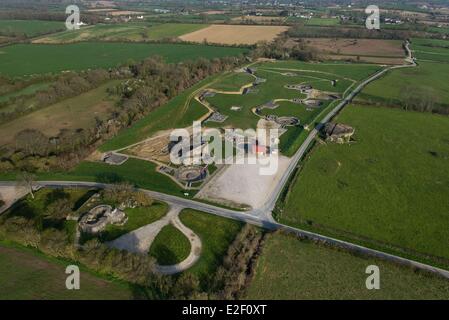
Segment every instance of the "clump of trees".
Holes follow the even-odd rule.
[[[255,58],[261,58],[259,57],[274,59],[293,59],[305,61],[315,60],[317,56],[316,51],[311,48],[308,48],[301,40],[295,41],[291,40],[286,37],[281,37],[270,43],[266,42],[262,42],[258,43],[256,47],[252,52],[252,57]]]
[[[260,253],[261,248],[263,241],[263,232],[256,227],[247,224],[241,230],[229,248],[222,265],[217,270],[213,283],[214,292],[213,297],[220,299],[238,299],[243,296],[253,274],[255,262]]]
[[[121,182],[113,185],[103,191],[102,198],[107,202],[119,206],[127,207],[128,206],[135,206],[146,207],[151,206],[154,202],[152,198],[142,191],[135,189],[133,185],[127,182]]]

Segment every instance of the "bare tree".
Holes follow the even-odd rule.
[[[26,171],[23,171],[19,174],[18,179],[18,185],[27,188],[31,195],[34,200],[34,193],[33,189],[36,183],[35,178],[36,180],[36,176],[32,173],[30,173]]]

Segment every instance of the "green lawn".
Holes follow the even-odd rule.
[[[310,227],[322,232],[340,236],[383,248],[392,249],[396,247],[404,248],[406,252],[437,263],[449,264],[449,248],[446,243],[449,238],[449,220],[446,214],[449,210],[448,196],[449,192],[449,119],[443,116],[392,109],[352,106],[345,109],[336,121],[348,124],[355,128],[355,143],[349,145],[323,144],[318,145],[304,165],[286,200],[284,211],[280,215],[280,221],[287,224],[302,227]],[[428,255],[442,258],[429,258]]]
[[[246,298],[251,299],[330,299],[334,300],[347,299],[449,299],[449,280],[414,271],[410,268],[402,267],[383,261],[353,255],[349,253],[299,240],[291,236],[276,234],[270,236],[266,241],[261,255],[258,259],[254,278],[249,287]],[[380,273],[380,290],[366,290],[365,281],[368,276],[365,272],[368,265],[375,265],[379,267]]]
[[[65,172],[41,172],[36,175],[37,180],[46,181],[85,181],[107,183],[130,182],[138,187],[175,195],[179,196],[183,196],[183,190],[172,180],[168,177],[155,171],[156,165],[151,162],[131,158],[123,164],[119,166],[110,165],[103,163],[86,161],[82,162],[72,170]],[[0,173],[0,180],[16,180],[16,173],[12,172],[10,173]],[[196,193],[190,192],[191,196]]]
[[[9,121],[0,126],[0,145],[4,145],[14,142],[16,134],[25,129],[35,129],[40,131],[49,137],[56,136],[59,134],[61,129],[73,129],[71,130],[91,128],[95,125],[95,117],[104,120],[108,119],[113,110],[118,97],[109,94],[108,89],[112,88],[119,84],[120,80],[113,80],[105,83],[94,89],[90,90],[72,98],[69,98],[44,108],[36,109],[37,102],[35,97],[27,98],[23,104],[26,111],[35,111]],[[10,112],[16,108],[16,104],[12,104],[0,109],[0,111]]]
[[[102,241],[111,241],[125,234],[144,226],[152,223],[162,218],[167,213],[168,209],[168,205],[166,203],[156,202],[149,207],[128,208],[124,210],[128,218],[126,224],[122,226],[112,225],[108,225],[105,230],[101,233],[100,237]]]
[[[0,300],[70,300],[74,299],[97,300],[116,299],[120,300],[133,298],[133,289],[128,285],[124,283],[115,281],[113,282],[99,278],[93,275],[81,268],[80,283],[80,290],[67,290],[65,284],[66,278],[65,269],[70,263],[48,258],[34,250],[25,248],[6,246],[0,243]]]
[[[438,62],[449,63],[449,40],[429,39],[420,39],[416,38],[412,40],[412,46],[411,46],[415,56],[418,60],[418,62],[422,60],[428,60]]]
[[[191,246],[189,241],[183,233],[171,224],[169,224],[163,228],[156,237],[151,245],[149,253],[152,256],[156,258],[158,264],[163,265],[171,265],[176,264],[186,259],[189,254],[191,250]]]
[[[0,32],[12,35],[24,35],[27,37],[32,37],[37,36],[43,34],[65,30],[65,26],[64,22],[56,21],[30,20],[0,20]]]
[[[192,268],[188,270],[199,277],[202,287],[206,289],[208,282],[211,278],[216,270],[222,263],[223,259],[227,252],[229,246],[242,227],[242,223],[237,221],[220,217],[191,209],[184,209],[180,214],[180,219],[183,224],[195,232],[200,238],[202,242],[202,250],[200,258]]]
[[[67,43],[83,41],[137,41],[160,40],[166,38],[175,38],[185,34],[207,27],[205,24],[181,24],[173,23],[159,24],[137,23],[127,23],[125,24],[99,24],[92,26],[82,28],[78,30],[68,31],[40,38],[35,43]]]
[[[160,55],[168,62],[178,62],[197,59],[201,57],[206,58],[218,58],[226,56],[234,56],[245,53],[247,50],[239,48],[223,47],[203,45],[150,43],[127,43],[84,42],[60,45],[54,44],[18,44],[1,48],[0,74],[10,76],[21,76],[25,75],[53,73],[68,70],[83,70],[93,68],[107,68],[117,66],[131,60],[141,60],[153,55]]]

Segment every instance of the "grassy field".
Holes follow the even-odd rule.
[[[61,129],[74,129],[92,127],[95,123],[95,116],[104,120],[112,110],[116,99],[108,94],[107,89],[117,85],[120,81],[110,81],[92,90],[75,97],[67,99],[50,106],[31,113],[3,124],[0,127],[0,146],[13,142],[15,135],[19,132],[25,129],[38,129],[49,137],[57,135]],[[29,99],[27,109],[32,109],[35,102],[33,99]]]
[[[449,211],[449,203],[446,198],[449,193],[449,173],[447,169],[449,164],[449,118],[425,113],[407,112],[395,109],[350,106],[335,120],[355,127],[355,143],[347,145],[321,144],[313,152],[295,181],[287,198],[284,210],[280,215],[280,219],[283,223],[303,227],[312,227],[317,230],[346,237],[355,241],[363,241],[372,245],[390,248],[398,247],[411,254],[449,265],[449,251],[446,241],[449,237],[449,221],[445,213]]]
[[[115,225],[109,224],[100,236],[101,241],[111,241],[125,234],[137,229],[141,227],[152,223],[162,218],[168,211],[168,206],[166,203],[156,202],[148,207],[144,207],[128,208],[124,210],[128,218],[127,222],[122,226]]]
[[[380,79],[371,83],[365,88],[357,99],[367,100],[374,102],[379,102],[387,104],[398,103],[403,99],[404,94],[419,90],[423,91],[432,96],[436,103],[444,105],[449,105],[449,85],[446,79],[449,72],[449,64],[432,62],[420,62],[418,66],[414,68],[407,68],[392,71]]]
[[[35,40],[34,43],[46,43],[50,44],[59,43],[67,43],[83,41],[138,41],[159,40],[167,38],[175,38],[187,33],[202,29],[208,26],[204,24],[177,24],[173,23],[161,24],[133,23],[125,24],[100,24],[89,27],[82,28],[79,30],[65,32],[43,37]]]
[[[27,37],[32,37],[44,34],[65,30],[65,26],[63,22],[55,21],[29,20],[0,20],[0,29],[2,33],[14,35],[24,35]]]
[[[224,218],[190,209],[184,209],[180,215],[180,219],[184,225],[193,230],[200,238],[202,242],[202,251],[199,259],[194,266],[186,272],[191,272],[199,277],[202,287],[206,289],[209,281],[218,267],[222,264],[222,260],[235,237],[242,227],[242,223],[229,219]]]
[[[269,236],[265,243],[262,254],[257,262],[255,276],[248,290],[246,299],[380,299],[449,299],[449,280],[418,272],[383,261],[353,255],[349,253],[325,247],[308,242],[299,240],[291,236],[277,234]],[[365,272],[368,265],[377,265],[380,270],[380,290],[366,290],[365,281],[368,276]]]
[[[207,122],[206,125],[212,127],[231,127],[244,129],[255,128],[260,118],[254,114],[253,109],[273,100],[282,99],[276,103],[280,106],[275,109],[261,109],[261,115],[292,116],[297,117],[303,125],[310,125],[323,110],[332,102],[324,101],[321,107],[310,109],[303,105],[284,100],[299,98],[307,97],[298,91],[285,88],[288,84],[311,84],[313,88],[321,91],[334,93],[342,95],[359,80],[378,70],[379,66],[367,65],[354,66],[346,64],[315,64],[293,61],[266,63],[257,65],[256,76],[267,80],[255,87],[255,91],[244,95],[219,93],[212,97],[206,98],[212,107],[228,118],[222,123]],[[237,86],[249,83],[248,75],[237,73],[219,81],[210,87],[215,89],[227,91],[237,91]],[[302,130],[298,128],[289,128],[286,134],[281,137],[281,150],[284,154],[291,155],[297,147],[296,140]],[[234,106],[240,106],[242,110],[236,111],[230,109]],[[337,80],[336,85],[332,86],[332,80]],[[287,72],[296,74],[286,76]]]
[[[61,300],[84,299],[88,300],[131,299],[133,296],[133,291],[131,287],[124,283],[115,281],[113,282],[99,278],[82,269],[80,277],[81,281],[80,290],[67,290],[65,284],[66,278],[65,269],[70,263],[63,262],[55,259],[50,259],[39,253],[31,249],[7,246],[0,243],[0,300]]]
[[[242,48],[221,47],[202,45],[176,44],[146,43],[120,43],[84,42],[78,43],[61,45],[29,44],[18,44],[1,48],[0,74],[10,76],[20,76],[34,74],[54,73],[67,70],[83,70],[93,68],[107,68],[117,66],[131,60],[139,61],[153,55],[161,55],[168,62],[178,62],[197,59],[201,57],[206,58],[215,58],[238,55],[247,52]]]
[[[203,41],[207,41],[208,43],[225,44],[251,45],[261,41],[265,41],[269,42],[273,40],[289,28],[285,26],[273,26],[251,25],[211,25],[206,28],[183,35],[179,38],[185,41],[202,43]]]
[[[158,234],[151,245],[149,252],[150,255],[156,258],[158,264],[163,265],[171,265],[176,264],[186,259],[190,252],[191,248],[190,242],[183,233],[171,224],[167,224]]]
[[[449,63],[449,41],[445,40],[431,39],[418,39],[414,38],[416,39],[412,39],[412,49],[415,56],[419,61],[433,61],[438,62]]]

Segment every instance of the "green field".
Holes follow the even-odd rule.
[[[65,30],[65,25],[63,22],[55,21],[29,20],[0,20],[0,34],[17,35],[24,35],[27,37],[32,37],[44,34]]]
[[[276,234],[269,236],[264,245],[262,253],[257,262],[254,279],[249,287],[246,298],[251,299],[369,299],[449,299],[449,280],[418,272],[383,261],[353,255],[349,253],[299,240],[291,236]],[[365,282],[368,276],[365,272],[368,265],[377,265],[380,270],[380,290],[366,290]]]
[[[282,61],[273,63],[264,63],[256,65],[257,70],[254,76],[267,80],[254,87],[255,91],[244,95],[221,92],[212,97],[206,98],[212,107],[228,118],[222,123],[207,122],[206,125],[212,127],[229,127],[245,129],[255,128],[260,118],[254,114],[253,109],[273,100],[279,99],[283,100],[297,98],[305,98],[306,96],[298,91],[285,88],[286,85],[295,84],[310,84],[315,89],[328,93],[344,95],[356,82],[369,76],[381,67],[373,65],[364,65],[332,64],[304,63],[296,61]],[[262,117],[267,115],[286,116],[293,116],[298,118],[303,126],[312,124],[328,105],[336,103],[336,101],[324,101],[322,106],[311,109],[302,104],[294,103],[290,101],[280,101],[276,103],[280,106],[275,109],[262,109],[260,113]],[[237,73],[222,79],[210,87],[214,89],[235,93],[241,85],[250,83],[247,74]],[[288,128],[287,132],[281,138],[281,152],[290,156],[298,147],[297,139],[303,128]],[[234,106],[239,106],[242,110],[236,111],[230,109]],[[337,80],[336,85],[332,86],[332,80]],[[288,75],[284,73],[295,73]]]
[[[308,20],[307,19],[306,25],[311,26],[335,26],[339,24],[339,19],[335,18],[312,18]]]
[[[380,79],[371,83],[365,88],[357,99],[367,100],[373,102],[378,102],[386,104],[396,104],[401,102],[406,94],[420,91],[431,96],[435,103],[448,106],[449,94],[449,85],[447,79],[447,75],[449,72],[449,64],[430,62],[420,62],[418,66],[413,68],[408,68],[391,71]]]
[[[99,278],[82,269],[80,277],[81,281],[80,286],[80,290],[67,290],[65,284],[66,278],[65,269],[70,263],[48,258],[30,249],[19,247],[6,246],[0,243],[0,300],[70,300],[74,299],[93,300],[105,300],[109,299],[120,300],[133,298],[133,289],[128,285],[124,283],[115,281],[113,282]]]
[[[15,97],[30,95],[42,90],[46,89],[53,83],[51,82],[39,82],[41,83],[36,83],[28,86],[22,89],[16,91],[10,92],[4,95],[0,96],[0,102],[3,102]],[[3,108],[0,108],[0,111],[4,111]]]
[[[58,135],[61,129],[77,129],[82,128],[86,129],[95,125],[95,116],[104,121],[112,111],[117,100],[116,96],[110,96],[108,89],[117,85],[121,81],[117,80],[113,80],[105,83],[94,89],[81,94],[75,97],[63,100],[57,103],[25,115],[5,123],[0,126],[0,146],[12,143],[16,134],[25,129],[35,129],[40,131],[50,137]],[[36,98],[33,97],[25,100],[24,106],[26,111],[30,111],[34,109],[37,103]],[[10,112],[15,109],[13,104],[0,109],[0,112]]]
[[[180,214],[180,219],[183,224],[195,232],[200,238],[202,242],[202,249],[200,257],[194,266],[186,272],[191,272],[199,277],[203,289],[206,290],[208,284],[217,268],[222,264],[223,259],[227,252],[229,246],[242,227],[242,223],[233,220],[220,217],[191,209],[184,209]]]
[[[449,41],[445,40],[431,39],[420,39],[414,38],[416,39],[412,39],[412,49],[415,56],[419,61],[431,61],[449,63]]]
[[[0,48],[0,74],[10,76],[20,76],[34,74],[54,73],[67,70],[82,70],[94,68],[106,68],[118,66],[130,60],[138,61],[154,55],[161,55],[168,63],[197,59],[201,57],[206,58],[218,58],[228,56],[234,56],[245,53],[247,50],[239,48],[223,47],[203,45],[150,43],[128,43],[84,42],[80,43],[60,45],[54,44],[18,44]]]
[[[148,207],[144,207],[128,208],[124,210],[126,214],[128,219],[126,223],[122,226],[115,225],[109,224],[103,232],[101,233],[100,238],[103,241],[111,241],[125,234],[137,229],[141,227],[152,223],[162,218],[167,213],[168,209],[168,205],[166,203],[156,202]]]
[[[177,24],[173,23],[161,24],[133,23],[125,24],[99,24],[89,27],[81,28],[80,30],[68,31],[43,37],[35,41],[37,43],[67,43],[83,41],[136,41],[161,40],[167,38],[175,38],[188,33],[207,27],[209,25],[201,24]]]
[[[166,225],[158,234],[151,245],[149,252],[150,255],[156,258],[158,264],[163,265],[173,265],[178,263],[186,259],[189,254],[191,250],[191,246],[189,241],[183,233],[171,224]]]
[[[286,200],[284,211],[279,214],[280,220],[286,224],[313,229],[379,247],[391,249],[400,254],[409,254],[438,263],[449,264],[449,248],[446,243],[449,238],[449,221],[446,214],[448,210],[449,178],[449,118],[442,116],[391,109],[355,106],[351,105],[335,120],[355,127],[354,143],[345,145],[329,144],[319,144],[304,165],[293,185]]]

